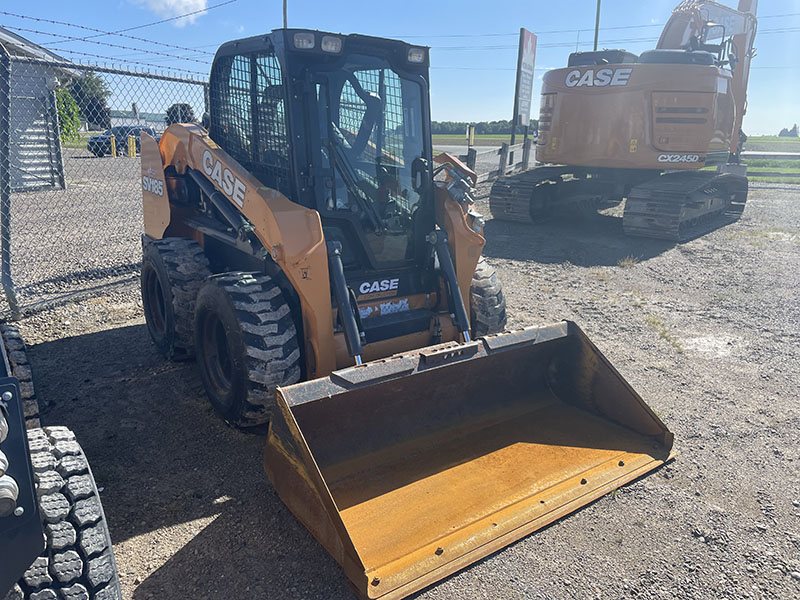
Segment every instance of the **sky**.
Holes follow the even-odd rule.
[[[397,38],[416,44],[430,46],[432,115],[434,120],[475,121],[511,119],[519,27],[524,27],[539,35],[533,96],[537,99],[544,71],[565,66],[570,51],[592,49],[596,0],[528,1],[446,0],[409,0],[390,2],[371,0],[288,0],[288,24],[294,27]],[[179,49],[116,36],[101,36],[81,42],[65,38],[95,35],[94,31],[0,14],[1,25],[68,58],[91,60],[90,54],[107,57],[98,61],[141,68],[185,69],[206,77],[215,48],[225,41],[267,32],[282,25],[282,1],[272,0],[39,0],[35,1],[5,0],[0,6],[0,11],[79,25],[104,31],[117,31],[200,10],[192,16],[129,31],[125,34],[186,49]],[[761,0],[759,8],[759,32],[756,38],[757,55],[752,64],[744,129],[748,135],[777,134],[779,130],[800,121],[800,0]],[[654,47],[662,28],[678,0],[603,0],[599,47],[622,48],[638,53]],[[539,103],[534,100],[532,118]],[[736,0],[722,0],[729,5]]]

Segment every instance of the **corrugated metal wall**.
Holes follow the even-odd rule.
[[[12,60],[10,93],[11,97],[10,116],[10,175],[12,192],[33,191],[48,189],[64,189],[64,172],[59,139],[55,95],[48,85],[48,79],[54,79],[51,68]]]

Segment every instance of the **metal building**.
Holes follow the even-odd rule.
[[[59,78],[77,76],[76,72],[62,66],[68,61],[44,48],[0,26],[0,51],[3,61],[10,70],[7,101],[8,119],[9,178],[12,192],[31,191],[46,189],[65,189],[63,161],[59,136],[55,91]]]

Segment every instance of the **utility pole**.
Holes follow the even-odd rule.
[[[594,51],[597,51],[598,47],[599,26],[600,20],[601,0],[597,0],[596,22],[595,26],[594,45]]]
[[[283,27],[284,29],[288,28],[288,0],[283,0]],[[598,19],[599,17],[599,12],[598,13]],[[599,7],[598,6],[598,11],[599,11]]]

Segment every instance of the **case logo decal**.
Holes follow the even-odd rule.
[[[580,87],[626,86],[628,84],[633,68],[602,68],[595,71],[595,69],[589,69],[584,72],[576,69],[569,72],[566,77],[565,84],[569,88]]]
[[[213,155],[209,150],[205,150],[202,157],[203,169],[205,173],[223,192],[230,199],[241,208],[243,208],[246,189],[245,184],[238,178],[233,173],[229,168],[223,166],[221,162],[214,159]]]

